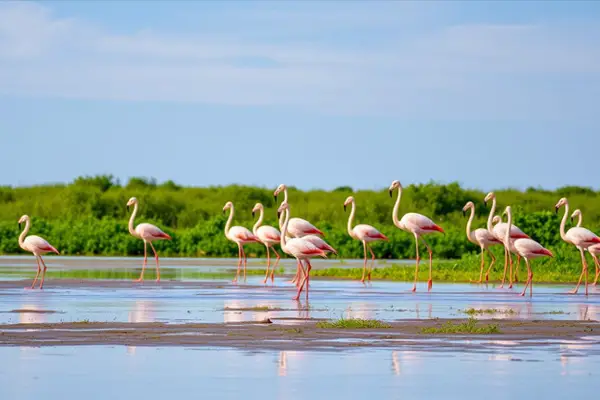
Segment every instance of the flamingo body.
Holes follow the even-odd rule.
[[[372,226],[365,224],[358,224],[353,227],[352,231],[358,240],[363,241],[368,243],[381,240],[388,240],[388,238]]]
[[[260,242],[260,240],[248,229],[244,227],[240,226],[233,226],[228,230],[226,237],[230,240],[236,243],[240,244],[244,244],[252,242]]]
[[[259,218],[253,227],[252,232],[265,247],[267,258],[267,265],[265,278],[262,283],[266,283],[270,274],[272,284],[274,281],[274,272],[279,262],[280,258],[279,254],[273,246],[280,241],[281,235],[278,229],[267,225],[262,225],[264,218],[264,206],[260,203],[256,203],[252,211],[252,216],[259,210]],[[270,253],[272,249],[276,256],[275,264],[270,273],[271,261]]]
[[[410,212],[412,213],[406,213],[400,220],[399,227],[407,232],[415,234],[419,236],[426,234],[437,232],[445,233],[441,227],[436,224],[429,218],[421,214]]]
[[[154,225],[147,223],[141,223],[136,226],[135,231],[139,238],[147,241],[162,240],[164,239],[169,240],[171,239],[170,235],[169,235],[164,232],[159,228]]]
[[[280,239],[280,232],[275,228],[271,226],[260,226],[257,230],[255,235],[263,244],[267,244],[272,245],[279,243]]]
[[[337,251],[324,240],[320,237],[314,234],[310,234],[312,235],[308,235],[301,237],[301,238],[311,243],[316,247],[321,250],[325,252],[331,252],[337,255]]]
[[[324,236],[323,232],[317,228],[309,222],[303,219],[299,218],[291,218],[289,223],[288,230],[288,236],[299,238],[309,235],[319,235]]]
[[[568,230],[565,235],[565,241],[578,247],[585,249],[600,243],[600,238],[588,229],[581,227],[573,227]]]
[[[34,235],[30,235],[25,238],[21,247],[24,250],[28,251],[32,253],[36,256],[40,256],[50,252],[60,254],[58,250],[48,243],[46,240],[39,236]]]

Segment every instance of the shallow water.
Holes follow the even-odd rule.
[[[309,352],[287,351],[244,352],[239,350],[135,347],[0,348],[0,396],[7,399],[106,399],[109,392],[112,399],[153,399],[184,398],[255,399],[360,398],[375,397],[384,399],[409,398],[480,399],[484,392],[487,399],[503,399],[526,393],[535,393],[536,398],[581,398],[592,395],[598,387],[600,356],[581,357],[568,349],[515,351],[505,350],[482,354],[475,353],[372,350],[356,350],[341,352]]]

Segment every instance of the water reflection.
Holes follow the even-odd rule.
[[[132,323],[136,323],[153,322],[156,320],[155,313],[156,303],[152,301],[146,300],[136,300],[133,304],[133,308],[129,311],[128,316],[128,322]],[[126,350],[128,354],[135,355],[136,351],[136,346],[126,346]]]

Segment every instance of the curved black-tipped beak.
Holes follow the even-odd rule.
[[[21,228],[21,222],[18,222],[19,231]]]
[[[252,212],[252,217],[256,216],[255,215],[255,213],[253,210]]]
[[[462,211],[463,217],[466,216],[466,211],[464,210]]]
[[[130,206],[128,205],[126,207],[128,212],[130,210]]]
[[[226,212],[225,208],[224,210],[223,208],[223,214],[227,213]]]
[[[484,200],[484,206],[487,207],[487,200]]]
[[[557,215],[558,211],[558,207],[555,207],[555,212]]]
[[[575,222],[574,221],[573,217],[569,218],[571,219],[571,223]]]
[[[278,195],[276,194],[274,194],[274,201],[277,202]]]
[[[281,212],[279,211],[277,211],[277,218],[280,218],[281,214]]]
[[[344,207],[344,211],[346,211],[346,206],[344,203],[343,209]]]
[[[389,192],[389,196],[392,197],[393,197],[392,191],[390,188]]]

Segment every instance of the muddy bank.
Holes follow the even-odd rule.
[[[382,348],[407,348],[436,350],[451,349],[485,350],[500,345],[523,346],[543,346],[563,340],[578,340],[589,343],[600,343],[600,323],[593,321],[541,321],[489,320],[477,322],[483,326],[491,323],[497,325],[500,333],[491,335],[469,334],[422,334],[422,328],[441,327],[449,320],[410,320],[390,323],[390,328],[372,329],[327,329],[319,328],[316,321],[298,319],[292,324],[284,324],[274,318],[261,323],[202,324],[198,323],[175,324],[153,323],[116,323],[88,322],[36,324],[14,324],[0,325],[0,346],[32,346],[97,345],[215,347],[263,350],[318,350],[373,347]],[[451,320],[456,324],[467,320]],[[595,341],[588,338],[595,336],[599,339]]]

